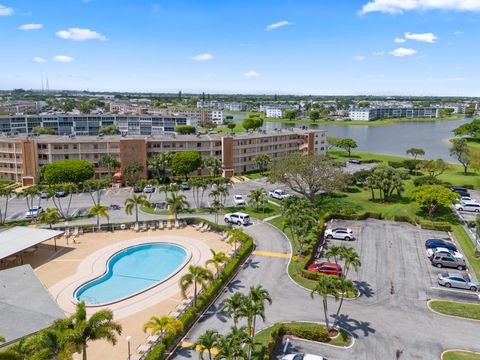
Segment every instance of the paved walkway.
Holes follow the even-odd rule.
[[[385,289],[376,289],[378,293],[387,294],[380,296],[375,293],[352,300],[345,300],[339,320],[340,325],[350,331],[356,339],[355,345],[349,349],[338,349],[323,345],[315,345],[311,351],[335,359],[380,359],[439,359],[443,349],[456,348],[479,350],[478,335],[479,326],[477,322],[440,316],[428,311],[426,305],[427,293],[418,296],[410,296],[407,289],[389,297]],[[260,329],[281,321],[324,321],[319,297],[311,299],[309,291],[299,286],[290,279],[286,271],[289,258],[263,255],[268,253],[285,254],[290,252],[290,244],[282,232],[269,224],[263,223],[246,228],[246,232],[255,238],[257,249],[223,293],[186,337],[184,341],[192,343],[206,330],[212,328],[223,334],[227,334],[233,322],[219,312],[221,302],[236,291],[247,292],[250,286],[261,285],[268,290],[274,303],[266,309],[266,322],[257,324]],[[172,358],[179,359],[198,359],[198,354],[189,349],[179,348]],[[332,316],[336,307],[333,300],[330,300]]]

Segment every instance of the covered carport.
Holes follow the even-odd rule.
[[[57,251],[56,239],[63,234],[63,231],[18,226],[0,231],[0,267],[8,267],[8,264],[14,263],[12,264],[18,263],[18,259],[22,265],[24,253],[29,254],[34,254],[38,245],[51,239],[54,239],[54,251]]]

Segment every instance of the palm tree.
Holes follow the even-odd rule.
[[[5,205],[3,213],[3,217],[1,209],[0,210],[0,223],[3,224],[5,223],[7,215],[8,208],[8,204],[11,197],[13,193],[13,190],[10,188],[5,188],[0,190],[0,196],[5,198]]]
[[[140,163],[136,161],[132,163],[125,166],[124,167],[122,171],[122,175],[124,176],[124,180],[127,185],[134,185],[140,174],[138,174],[144,170],[144,166]]]
[[[203,360],[203,355],[205,351],[208,352],[208,360],[212,360],[212,351],[218,344],[219,333],[215,330],[209,329],[203,334],[202,334],[192,346],[193,349],[199,351],[200,355],[200,359]]]
[[[240,315],[247,317],[247,322],[249,331],[251,331],[251,338],[252,344],[255,334],[256,325],[256,321],[257,315],[261,317],[264,322],[265,320],[265,303],[272,304],[272,300],[267,290],[260,285],[254,287],[250,287],[249,295],[248,293],[246,300],[240,310]],[[252,347],[250,346],[248,353],[248,359],[252,358],[251,357]],[[253,318],[249,317],[253,316]]]
[[[215,157],[207,157],[203,159],[203,165],[204,167],[209,169],[211,173],[212,176],[218,176],[221,174],[222,168],[223,165],[221,160]]]
[[[312,300],[314,297],[315,292],[322,297],[324,313],[327,332],[330,328],[329,326],[328,307],[328,295],[333,295],[337,301],[339,296],[336,288],[334,283],[335,279],[327,275],[321,275],[318,280],[317,283],[311,293]]]
[[[109,219],[110,218],[108,212],[107,212],[109,208],[100,204],[95,205],[89,209],[88,215],[91,216],[96,216],[97,220],[97,229],[100,230],[100,217],[105,217],[103,218]]]
[[[216,198],[210,204],[214,212],[215,216],[215,223],[218,223],[218,214],[219,212],[223,207],[222,203]]]
[[[190,285],[194,285],[194,306],[196,306],[197,300],[198,288],[199,284],[202,288],[208,283],[206,282],[213,278],[211,271],[207,269],[200,266],[190,265],[188,268],[188,273],[182,276],[180,280],[180,286],[183,298],[187,298],[187,290]]]
[[[168,207],[175,220],[177,220],[177,215],[178,211],[187,207],[188,207],[188,203],[186,200],[186,196],[183,194],[177,194],[173,192],[172,192],[169,197],[166,198],[166,204]]]
[[[106,154],[101,157],[99,161],[99,165],[107,168],[108,175],[112,177],[113,172],[120,167],[120,163],[117,158],[109,154]]]
[[[176,334],[183,330],[183,323],[179,320],[171,316],[161,316],[163,317],[152,316],[149,321],[146,322],[143,326],[143,331],[145,332],[150,328],[151,334],[155,334],[159,332],[162,340],[163,340],[165,333],[168,332],[172,334]]]
[[[338,265],[338,261],[343,255],[345,247],[341,246],[334,245],[330,245],[328,248],[328,249],[325,254],[326,257],[329,261],[333,258],[336,265]]]
[[[245,344],[250,344],[251,342],[250,338],[247,332],[245,327],[240,328],[232,327],[231,331],[228,335],[224,336],[220,336],[217,341],[217,349],[218,353],[214,358],[215,360],[219,359],[232,360],[243,360],[248,358],[243,348]]]
[[[31,359],[32,351],[29,347],[26,346],[26,339],[22,339],[17,343],[16,343],[8,348],[4,351],[0,352],[0,360],[20,360]]]
[[[265,199],[265,190],[262,188],[256,188],[258,189],[254,189],[249,193],[248,198],[251,204],[255,206],[256,210],[256,212],[259,212],[259,207],[264,203]]]
[[[357,272],[361,265],[361,262],[358,254],[353,248],[349,247],[345,247],[342,251],[341,255],[344,261],[344,265],[345,269],[344,276],[346,277],[351,266]]]
[[[239,310],[240,310],[246,300],[246,296],[239,292],[236,292],[231,296],[225,299],[222,303],[221,312],[226,315],[233,318],[234,326],[237,326],[239,316],[240,316]]]
[[[171,163],[173,155],[171,152],[162,152],[159,154],[154,156],[148,160],[148,165],[156,174],[156,176],[159,181],[162,175],[162,182],[164,183],[166,179],[166,169],[171,166]]]
[[[22,190],[19,194],[21,197],[25,198],[27,206],[27,211],[34,206],[34,197],[39,195],[40,192],[40,190],[38,186],[32,186]],[[42,198],[39,196],[39,202]],[[40,206],[40,203],[37,205]]]
[[[340,293],[340,300],[338,308],[336,314],[336,319],[334,323],[334,327],[337,322],[339,318],[339,314],[345,297],[348,293],[353,293],[357,290],[352,281],[345,278],[337,278],[339,279],[335,279],[334,285],[338,293]]]
[[[31,359],[40,360],[48,360],[52,359],[63,360],[71,360],[74,351],[74,347],[71,343],[68,338],[71,333],[71,331],[64,329],[60,329],[52,326],[30,337],[25,340],[25,346],[31,354]]]
[[[216,269],[218,270],[218,269],[222,263],[226,262],[229,259],[224,252],[216,252],[215,250],[211,249],[210,250],[212,254],[212,258],[206,261],[205,265],[208,266],[209,264],[213,264]]]
[[[148,202],[145,195],[143,194],[138,195],[134,194],[131,197],[126,199],[124,205],[125,203],[125,210],[127,215],[132,215],[133,211],[134,208],[135,210],[135,220],[138,224],[138,206],[141,205],[146,205],[149,203]]]
[[[69,336],[69,340],[74,344],[76,348],[82,351],[82,359],[87,360],[87,345],[89,341],[101,340],[105,340],[109,342],[113,345],[116,345],[117,341],[116,334],[121,335],[122,329],[121,325],[118,323],[113,321],[113,314],[111,310],[101,310],[91,315],[90,319],[87,319],[85,304],[83,301],[77,304],[76,311],[71,317],[67,319],[72,332]]]
[[[242,243],[246,241],[248,237],[248,235],[244,233],[242,228],[229,228],[231,229],[227,229],[228,238],[227,242],[231,245],[233,242],[234,246],[234,253],[236,256],[237,250],[237,245],[238,243]]]
[[[38,220],[42,223],[49,224],[49,228],[52,229],[52,224],[59,222],[61,220],[61,216],[57,208],[48,208],[38,216]]]

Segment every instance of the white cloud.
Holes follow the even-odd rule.
[[[258,77],[260,74],[253,70],[252,70],[250,71],[249,71],[243,74],[246,77]]]
[[[358,55],[353,58],[358,61],[362,61],[365,60],[365,56],[361,55]]]
[[[18,27],[19,30],[27,31],[34,30],[39,30],[43,28],[43,24],[35,24],[32,23],[28,24],[24,24]]]
[[[362,15],[371,12],[380,12],[392,14],[400,14],[406,11],[423,10],[423,11],[430,10],[442,10],[465,11],[480,11],[480,0],[371,0],[363,6],[359,13]]]
[[[381,56],[385,55],[385,51],[378,51],[376,52],[372,52],[372,55],[375,56]]]
[[[463,33],[463,31],[458,30],[453,33],[453,34],[457,36],[460,35],[464,34]]]
[[[33,62],[37,63],[41,64],[39,63],[44,63],[47,61],[42,57],[36,57],[38,56],[32,58],[32,60]]]
[[[55,62],[61,62],[66,63],[71,62],[75,59],[74,58],[69,56],[63,55],[58,55],[51,58],[51,60]]]
[[[404,43],[407,41],[403,38],[398,38],[398,37],[394,39],[394,42],[397,43]]]
[[[284,21],[281,21],[274,23],[271,24],[266,27],[266,31],[271,31],[284,26],[293,25],[294,23],[288,21],[282,20]]]
[[[433,43],[439,38],[434,34],[432,33],[423,33],[415,34],[407,32],[406,34],[405,32],[405,39],[418,41],[422,42]]]
[[[398,48],[390,52],[390,54],[396,57],[400,57],[411,56],[417,53],[417,51],[413,49],[409,48]]]
[[[197,61],[208,61],[213,60],[214,56],[212,54],[208,53],[203,53],[192,57],[192,60]]]
[[[66,40],[81,41],[89,40],[93,40],[98,39],[96,40],[106,41],[107,39],[105,36],[95,31],[89,29],[75,28],[70,28],[67,30],[62,30],[57,32],[56,35],[61,38]]]
[[[5,6],[0,4],[0,16],[8,16],[12,15],[14,11],[13,8]]]

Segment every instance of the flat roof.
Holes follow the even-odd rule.
[[[53,230],[18,226],[4,230],[0,232],[0,259],[6,258],[33,246],[63,234],[64,232]]]
[[[1,271],[0,272],[0,313],[2,318],[0,322],[0,334],[6,338],[6,344],[35,333],[50,326],[55,320],[66,317],[49,292],[40,281],[35,274],[30,265],[24,265]]]

